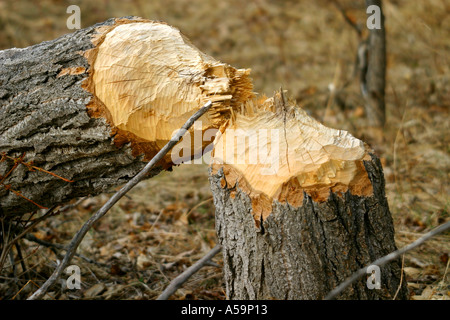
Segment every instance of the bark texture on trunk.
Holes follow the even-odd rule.
[[[323,299],[330,291],[341,283],[354,272],[396,249],[393,224],[384,192],[384,179],[381,165],[376,155],[371,155],[373,159],[363,162],[374,189],[373,196],[355,196],[348,191],[344,194],[331,193],[326,201],[317,202],[305,192],[301,206],[295,207],[287,203],[273,202],[271,214],[257,228],[252,217],[252,202],[247,193],[240,190],[239,183],[231,188],[223,183],[225,176],[222,168],[216,173],[211,172],[210,179],[216,210],[216,229],[223,248],[224,272],[227,297],[231,299]],[[337,299],[392,299],[400,285],[397,299],[407,299],[409,294],[404,280],[400,287],[401,261],[395,261],[381,268],[381,289],[369,289],[365,278],[356,282],[341,294]]]
[[[143,167],[170,139],[173,133],[208,100],[213,101],[213,107],[202,119],[201,131],[218,127],[226,121],[232,109],[253,95],[247,70],[237,70],[202,53],[176,29],[163,23],[133,17],[110,20],[47,42],[21,49],[16,48],[0,51],[0,215],[17,215],[64,203],[74,198],[98,194],[126,182],[138,173]],[[150,176],[174,165],[172,154],[168,154],[155,168]],[[183,155],[183,160],[191,158],[202,151],[206,144],[202,143]],[[50,174],[36,168],[41,168],[54,174]],[[73,182],[66,181],[54,175],[62,177]]]
[[[11,49],[0,52],[0,152],[16,158],[25,152],[24,161],[33,161],[35,166],[48,170],[65,178],[76,181],[70,183],[43,172],[31,171],[24,165],[19,165],[4,182],[26,197],[42,206],[49,206],[59,204],[80,196],[95,195],[126,181],[137,173],[146,164],[132,155],[130,147],[117,148],[112,142],[111,129],[103,118],[92,118],[88,115],[86,106],[92,98],[92,94],[82,89],[81,83],[88,75],[89,63],[80,53],[93,48],[91,39],[98,25],[66,35],[55,40],[22,49]],[[34,211],[39,208],[31,202],[0,186],[0,214],[18,214]],[[5,159],[0,164],[0,174],[5,175],[13,167],[13,161]],[[62,70],[67,70],[68,74],[64,76],[58,76]],[[110,20],[103,25],[111,25],[114,20]]]

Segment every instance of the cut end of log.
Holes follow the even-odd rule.
[[[94,96],[87,107],[90,117],[104,118],[111,128],[116,146],[130,144],[134,156],[143,155],[143,161],[150,160],[171,138],[190,116],[209,100],[213,102],[213,107],[201,120],[201,126],[195,125],[190,130],[191,136],[202,135],[209,129],[215,129],[219,131],[215,137],[212,163],[213,173],[223,168],[224,176],[223,187],[231,189],[237,187],[251,197],[253,215],[257,225],[272,212],[272,203],[276,201],[298,207],[303,204],[304,193],[308,195],[315,201],[322,202],[327,200],[331,192],[341,195],[347,192],[357,195],[366,196],[373,193],[372,186],[364,166],[364,160],[369,160],[368,149],[364,143],[346,132],[325,127],[285,98],[283,90],[270,99],[255,97],[248,69],[236,69],[201,52],[177,29],[164,23],[136,18],[132,19],[117,19],[113,25],[100,27],[92,41],[94,48],[83,53],[89,63],[89,75],[82,87]],[[202,141],[201,145],[193,143],[187,158],[183,155],[177,155],[182,161],[175,161],[173,153],[166,156],[160,164],[164,169],[201,155],[211,141]],[[62,70],[60,76],[85,70]]]
[[[114,25],[97,29],[98,34],[92,40],[96,47],[84,53],[90,64],[89,77],[84,84],[84,88],[92,93],[94,97],[88,107],[91,117],[105,118],[113,129],[114,141],[117,147],[130,142],[135,156],[143,154],[145,160],[151,159],[171,138],[175,131],[181,127],[187,119],[209,100],[213,102],[213,107],[202,119],[202,133],[211,128],[217,129],[233,116],[233,111],[254,96],[248,69],[236,69],[201,52],[178,30],[166,24],[143,19],[117,19]],[[167,168],[173,165],[173,156],[169,154],[165,157],[162,165]],[[206,143],[191,152],[192,158],[201,153],[206,146]]]
[[[283,92],[279,92],[273,98],[246,103],[243,112],[236,113],[234,122],[219,133],[215,140],[212,161],[213,174],[222,169],[224,174],[223,188],[233,189],[237,187],[248,195],[252,201],[252,213],[257,226],[271,214],[273,202],[288,203],[296,208],[302,206],[305,193],[317,202],[325,202],[332,192],[341,196],[348,191],[353,195],[368,196],[374,193],[364,165],[364,160],[370,160],[369,149],[364,143],[345,131],[327,128],[312,118],[304,111],[291,102],[287,102]]]

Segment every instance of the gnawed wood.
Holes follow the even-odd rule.
[[[209,99],[215,103],[203,122],[202,132],[210,128],[218,128],[232,116],[232,110],[253,96],[249,70],[236,69],[212,58],[199,51],[176,29],[166,24],[138,18],[109,19],[111,20],[50,41],[23,49],[8,49],[0,52],[0,153],[9,157],[0,162],[0,174],[6,179],[0,178],[0,214],[19,214],[66,202],[77,197],[98,194],[129,180],[168,142],[175,131]],[[157,165],[150,176],[172,166],[177,155],[169,154]],[[26,165],[19,164],[11,173],[7,174],[14,165],[11,159],[23,156],[23,161],[55,174],[47,174],[43,171],[30,171]],[[204,143],[189,152],[189,158],[199,154],[208,143]],[[62,180],[59,176],[74,182]]]
[[[240,189],[248,194],[252,202],[252,213],[258,227],[260,221],[266,219],[272,210],[272,202],[276,201],[298,207],[302,205],[304,191],[315,201],[322,202],[327,200],[331,192],[341,195],[348,191],[357,196],[369,196],[373,194],[373,189],[362,161],[369,159],[370,148],[361,141],[345,131],[327,128],[312,118],[304,111],[285,99],[281,92],[269,99],[245,104],[243,110],[235,112],[235,120],[215,138],[212,162],[213,174],[223,168],[224,180],[221,185],[233,189],[238,183]]]
[[[119,19],[115,26],[101,30],[102,35],[97,35],[94,42],[98,45],[85,53],[91,66],[89,79],[85,82],[84,87],[95,96],[88,107],[91,116],[106,118],[115,131],[115,141],[117,145],[129,142],[137,155],[143,153],[146,160],[152,158],[157,151],[170,140],[172,135],[201,105],[210,100],[215,104],[203,122],[202,132],[212,128],[219,128],[231,115],[232,110],[253,96],[252,85],[249,76],[249,70],[237,69],[216,60],[199,51],[179,30],[162,23],[145,20],[134,22]],[[192,156],[199,155],[206,146],[204,143],[191,152]],[[172,166],[172,156],[170,153],[165,160],[167,166]]]

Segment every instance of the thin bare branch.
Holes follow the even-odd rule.
[[[50,248],[62,250],[67,251],[67,249],[65,245],[54,243],[48,242],[37,238],[33,235],[31,234],[27,234],[23,237],[29,241],[31,241],[43,246]],[[101,266],[109,266],[105,264],[98,262],[83,255],[78,253],[75,253],[75,257],[76,256],[88,262],[89,263],[95,264]]]
[[[5,230],[1,230],[4,237],[3,242],[4,243],[0,257],[0,270],[2,270],[5,258],[7,254],[14,244],[18,241],[27,233],[39,223],[44,220],[51,216],[58,214],[60,212],[53,212],[57,206],[53,206],[53,207],[47,210],[45,214],[40,217],[33,220],[22,230],[20,230],[20,233],[10,240],[5,237]],[[10,229],[13,224],[8,223]],[[8,234],[11,232],[9,228]],[[2,225],[3,227],[3,222]]]
[[[217,245],[202,258],[174,279],[163,292],[156,300],[166,300],[173,294],[194,274],[204,266],[209,264],[210,260],[219,252],[221,251],[222,247],[221,245]]]
[[[396,259],[405,253],[421,245],[428,240],[433,237],[449,229],[450,229],[450,221],[449,221],[432,230],[421,237],[412,243],[383,257],[376,260],[370,265],[376,265],[380,267],[386,264],[391,261]],[[330,292],[325,298],[325,300],[332,300],[344,290],[361,277],[366,273],[367,267],[361,268],[341,284]]]
[[[108,212],[110,208],[145,177],[150,171],[178,142],[184,134],[194,123],[194,122],[210,109],[212,102],[208,101],[204,106],[191,116],[178,132],[172,138],[140,172],[129,181],[117,192],[92,216],[88,220],[76,234],[71,241],[67,249],[66,255],[50,277],[28,300],[34,300],[41,299],[52,285],[57,281],[68,264],[73,257],[79,245],[86,234],[95,223]]]

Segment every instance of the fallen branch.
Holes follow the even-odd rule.
[[[9,236],[5,236],[4,223],[3,218],[0,222],[2,226],[2,229],[0,233],[3,237],[2,242],[3,240],[3,246],[1,247],[0,260],[0,270],[3,270],[3,265],[7,255],[14,244],[15,244],[28,232],[38,224],[49,217],[56,215],[60,213],[59,211],[55,212],[54,211],[57,206],[53,206],[53,207],[47,210],[47,212],[40,217],[33,220],[22,230],[18,231],[16,236],[12,240],[8,240]]]
[[[405,253],[419,246],[431,238],[449,229],[450,229],[450,221],[443,224],[422,236],[422,237],[410,244],[385,256],[374,261],[371,265],[376,265],[380,267],[393,260],[396,259]],[[337,287],[330,292],[325,298],[325,300],[332,300],[344,290],[361,277],[366,273],[367,267],[361,268],[350,277]]]
[[[65,245],[54,243],[49,242],[36,238],[34,235],[30,234],[25,234],[24,238],[29,241],[31,241],[48,248],[52,249],[55,254],[58,255],[58,254],[55,249],[67,251],[67,249]],[[76,256],[84,260],[89,263],[96,264],[96,265],[105,267],[107,265],[96,261],[76,252],[75,255]]]
[[[56,211],[57,206],[54,206],[46,211],[41,217],[31,220],[32,215],[30,216],[29,221],[26,222],[24,227],[20,229],[15,230],[16,236],[10,241],[5,241],[6,237],[4,237],[4,243],[1,249],[0,260],[0,270],[3,270],[4,259],[11,248],[14,245],[22,238],[28,234],[28,232],[38,225],[41,222],[48,218],[53,216],[58,215],[76,206],[88,197],[84,197],[79,199],[75,202],[67,205],[63,207]],[[3,227],[3,220],[2,222],[2,229]]]
[[[177,133],[156,155],[143,169],[117,192],[86,222],[73,238],[69,245],[65,256],[60,265],[55,270],[51,277],[27,300],[34,300],[42,298],[50,287],[57,281],[68,264],[73,257],[80,243],[88,231],[93,225],[95,223],[108,212],[110,208],[147,175],[155,164],[159,162],[178,142],[184,134],[194,123],[200,117],[212,107],[212,102],[208,101],[205,105],[192,116],[191,116]]]
[[[189,278],[204,266],[209,264],[211,259],[222,249],[221,245],[217,245],[202,258],[174,279],[163,292],[156,300],[166,300],[180,288]]]

